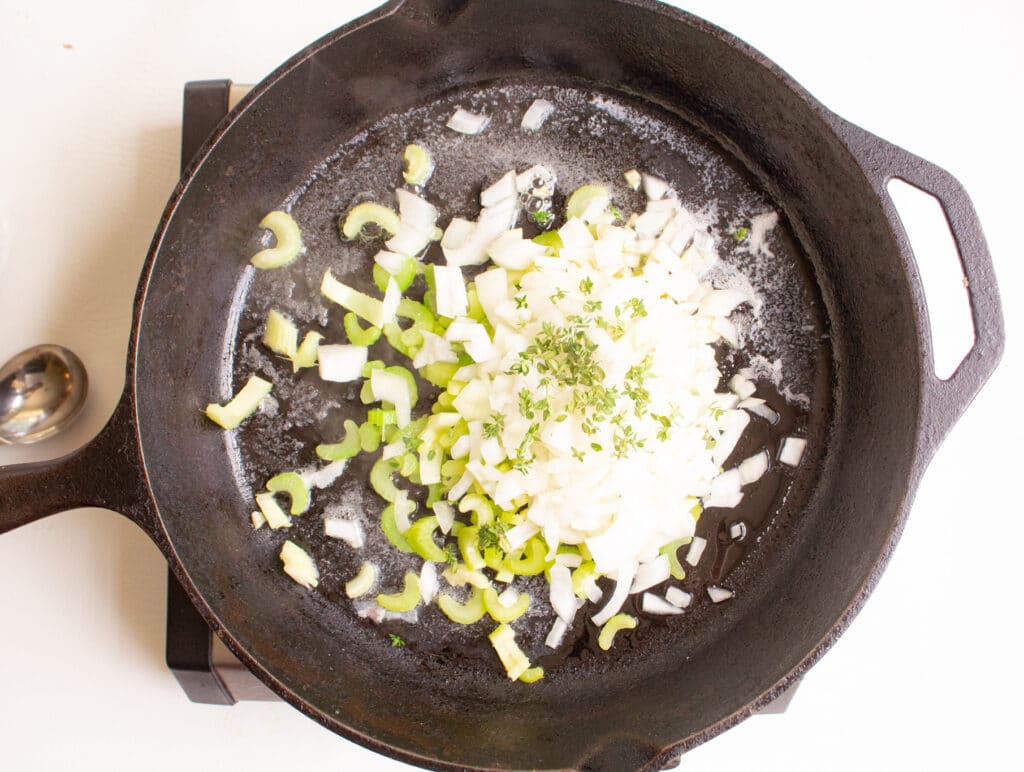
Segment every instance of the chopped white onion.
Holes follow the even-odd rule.
[[[756,386],[753,382],[739,374],[736,374],[730,379],[729,384],[731,390],[742,400],[744,400],[752,396],[756,390]]]
[[[638,170],[634,169],[630,169],[624,173],[624,177],[628,186],[635,191],[640,189],[642,182],[642,176]]]
[[[438,574],[436,564],[430,561],[424,561],[419,578],[419,586],[421,598],[425,604],[431,603],[436,596],[439,586]]]
[[[370,385],[375,400],[393,403],[397,414],[397,423],[400,428],[404,428],[411,421],[411,397],[407,381],[400,375],[380,369],[372,369],[370,377]]]
[[[449,342],[442,337],[421,328],[420,332],[423,338],[423,344],[413,359],[413,365],[416,369],[437,362],[456,363],[460,360]]]
[[[669,185],[665,180],[646,173],[642,175],[642,183],[644,192],[647,198],[652,201],[662,200],[669,189]]]
[[[670,587],[665,594],[666,600],[679,608],[685,608],[689,606],[692,601],[692,594],[677,587]]]
[[[701,537],[694,536],[691,540],[687,554],[684,561],[691,566],[696,566],[699,562],[707,545],[707,540]]]
[[[357,380],[362,377],[362,369],[368,358],[368,351],[367,347],[344,344],[335,344],[325,345],[321,344],[318,348],[318,366],[321,379],[333,382],[349,382]]]
[[[591,620],[599,627],[620,611],[628,596],[637,567],[635,563],[629,564],[622,564],[619,570],[615,589],[607,603]]]
[[[433,266],[436,295],[435,299],[438,315],[452,318],[467,316],[468,306],[468,299],[461,271],[458,266],[444,266],[437,265]]]
[[[357,520],[335,517],[324,518],[324,533],[327,537],[344,541],[354,548],[359,549],[365,545],[365,538],[361,524]]]
[[[266,523],[266,519],[262,512],[257,510],[252,512],[251,513],[251,521],[254,529],[257,530],[262,527]]]
[[[555,110],[555,106],[546,100],[538,98],[534,100],[524,114],[521,120],[521,127],[529,131],[535,131],[539,129],[547,119]]]
[[[785,437],[782,442],[779,452],[778,458],[781,463],[794,467],[799,464],[806,447],[806,440],[802,438],[792,437]]]
[[[497,600],[500,605],[505,608],[511,608],[519,601],[520,593],[514,588],[510,586],[499,594]]]
[[[677,615],[683,613],[682,609],[668,602],[662,598],[646,591],[641,598],[641,610],[646,613],[657,615]]]
[[[740,541],[747,537],[746,536],[748,531],[746,524],[742,521],[738,521],[730,525],[728,532],[731,539],[735,541]]]
[[[552,608],[559,617],[568,624],[571,624],[577,610],[576,599],[573,589],[571,575],[569,568],[556,564],[550,568],[550,600]]]
[[[341,477],[347,467],[348,459],[342,459],[340,460],[331,462],[318,469],[303,473],[301,476],[308,487],[321,489],[329,487]]]
[[[545,644],[548,648],[557,649],[568,630],[568,624],[557,616],[545,640]]]
[[[394,275],[401,272],[409,256],[393,252],[382,250],[376,253],[374,257],[374,261],[390,274]]]
[[[507,199],[516,197],[518,192],[516,184],[517,176],[514,170],[508,172],[487,188],[482,191],[480,195],[480,203],[482,207],[493,207],[498,205]]]
[[[667,555],[659,555],[654,560],[641,564],[637,572],[630,590],[630,594],[635,594],[648,589],[670,578],[671,568]]]
[[[763,450],[758,453],[744,460],[738,467],[739,474],[743,485],[751,484],[757,481],[768,471],[769,465],[769,453]]]
[[[725,588],[712,585],[707,588],[707,594],[714,603],[720,603],[731,599],[735,597],[735,591]]]
[[[778,413],[761,400],[753,398],[748,398],[741,401],[738,406],[764,419],[773,425],[777,423],[780,417]]]
[[[474,114],[459,107],[446,124],[447,127],[459,133],[470,135],[476,135],[483,131],[489,122],[489,116]]]
[[[392,505],[397,530],[403,534],[412,526],[409,517],[415,509],[415,504],[409,501],[407,491],[403,490],[399,490],[395,500]]]
[[[712,480],[710,493],[703,500],[705,507],[713,507],[732,508],[738,505],[743,498],[741,474],[737,468],[722,473]]]
[[[473,476],[469,472],[465,472],[447,494],[450,501],[457,501],[463,497],[469,490],[472,486],[474,482]]]
[[[394,322],[396,318],[396,313],[401,300],[402,294],[394,278],[392,276],[388,281],[382,303],[382,310],[381,321],[382,325]]]
[[[570,553],[558,553],[555,557],[555,563],[570,568],[576,568],[583,564],[582,555]]]
[[[455,518],[455,512],[450,503],[443,501],[439,501],[432,504],[432,509],[438,521],[438,524],[442,533],[447,534],[451,531]]]
[[[315,588],[319,582],[319,573],[313,560],[303,549],[288,539],[282,546],[280,554],[284,572],[297,583],[309,589]]]

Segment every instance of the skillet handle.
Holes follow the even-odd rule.
[[[0,534],[53,514],[80,507],[99,507],[117,511],[140,525],[155,540],[159,541],[157,518],[149,494],[137,439],[134,403],[130,389],[126,389],[108,423],[92,441],[66,456],[49,461],[0,467]]]
[[[946,381],[935,376],[931,337],[924,336],[925,363],[923,403],[923,450],[931,454],[972,401],[1000,361],[1005,345],[1004,324],[996,279],[990,254],[975,208],[961,183],[947,171],[844,120],[842,126],[848,143],[882,200],[889,220],[906,254],[913,253],[897,211],[887,192],[887,183],[893,179],[899,179],[935,197],[941,205],[958,251],[968,293],[975,336],[974,345],[953,374]],[[912,273],[920,288],[920,279],[915,269]],[[923,303],[920,312],[927,310]]]

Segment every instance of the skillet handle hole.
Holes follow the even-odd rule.
[[[935,375],[942,380],[948,380],[974,346],[975,331],[963,265],[946,216],[939,201],[932,195],[898,178],[894,178],[887,183],[887,190],[895,206],[910,243],[925,295],[931,332],[931,342]]]

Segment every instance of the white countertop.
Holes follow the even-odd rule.
[[[1022,309],[1012,296],[1021,285],[1022,77],[1021,6],[1004,1],[839,3],[694,0],[676,3],[724,27],[767,54],[838,114],[949,169],[964,183],[981,215],[1000,278],[1010,341],[1002,367],[946,442],[925,477],[905,534],[883,581],[847,634],[808,675],[785,715],[756,717],[685,757],[686,772],[733,770],[996,769],[1019,768],[1016,738],[1021,688],[1019,573],[1012,564],[1022,511],[1018,479],[1020,411],[1011,389],[1021,383]],[[60,342],[82,355],[93,382],[88,412],[67,436],[29,448],[0,448],[0,464],[54,457],[93,437],[109,415],[121,390],[133,294],[151,235],[177,177],[182,85],[187,80],[225,77],[255,83],[295,50],[375,5],[371,0],[319,0],[294,4],[185,1],[162,3],[5,3],[0,26],[0,64],[5,72],[0,141],[0,361],[36,342]],[[50,518],[0,537],[0,742],[5,770],[318,769],[396,770],[401,766],[337,737],[282,703],[242,703],[229,708],[190,704],[163,663],[166,564],[141,531],[116,514],[83,509]]]

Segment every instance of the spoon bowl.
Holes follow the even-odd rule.
[[[62,431],[76,419],[84,406],[88,387],[88,377],[82,361],[71,351],[59,345],[40,345],[28,349],[15,356],[0,368],[0,444],[27,444],[37,442]]]

